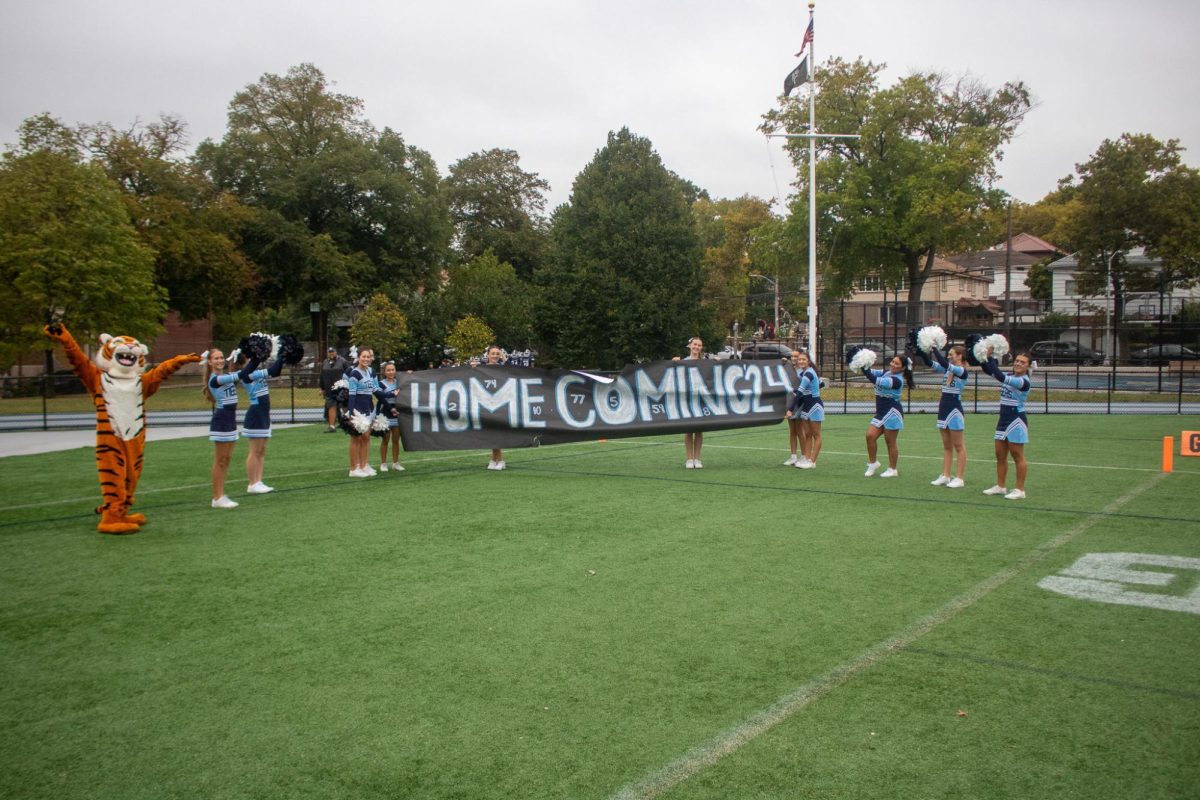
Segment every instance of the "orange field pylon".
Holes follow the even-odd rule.
[[[1167,473],[1171,473],[1173,469],[1174,441],[1173,436],[1164,436],[1162,446],[1162,472]]]

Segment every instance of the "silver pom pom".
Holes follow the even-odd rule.
[[[349,418],[349,423],[360,435],[369,432],[372,422],[371,418],[358,411],[353,411]]]
[[[871,367],[877,362],[877,355],[875,351],[864,348],[854,355],[849,363],[849,368],[854,371],[860,371]]]
[[[1002,335],[997,333],[985,337],[976,343],[974,349],[974,353],[977,360],[981,363],[987,360],[988,356],[987,352],[990,347],[992,350],[992,356],[999,361],[1009,352],[1009,344],[1006,338]]]
[[[389,430],[389,421],[384,415],[376,415],[371,422],[370,429],[373,431],[381,432]]]
[[[931,353],[934,349],[943,350],[948,340],[946,332],[939,326],[926,326],[919,330],[917,336],[917,343],[920,350],[927,354]]]

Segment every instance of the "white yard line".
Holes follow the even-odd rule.
[[[1030,567],[1066,544],[1159,483],[1166,475],[1159,473],[1105,506],[1099,515],[1091,514],[1069,529],[1030,551],[1016,563],[990,576],[928,615],[892,636],[877,643],[810,682],[795,689],[742,721],[615,793],[612,800],[631,800],[656,797],[718,762],[763,734],[768,732],[865,670],[952,619]]]

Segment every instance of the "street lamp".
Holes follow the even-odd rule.
[[[777,338],[779,335],[779,285],[777,280],[762,274],[756,273],[749,273],[749,277],[759,278],[767,281],[772,285],[774,293],[774,330]]]
[[[1110,364],[1116,364],[1115,341],[1110,337],[1116,332],[1112,330],[1112,317],[1115,310],[1112,294],[1112,273],[1113,263],[1120,251],[1116,251],[1107,259],[1106,266],[1105,311],[1105,327],[1104,344],[1106,351],[1105,356]]]

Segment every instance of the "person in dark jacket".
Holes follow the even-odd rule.
[[[321,362],[319,384],[325,398],[325,410],[327,421],[327,433],[336,432],[336,425],[337,403],[335,394],[332,390],[333,385],[341,379],[350,366],[348,362],[338,355],[335,347],[329,347],[326,359]]]

